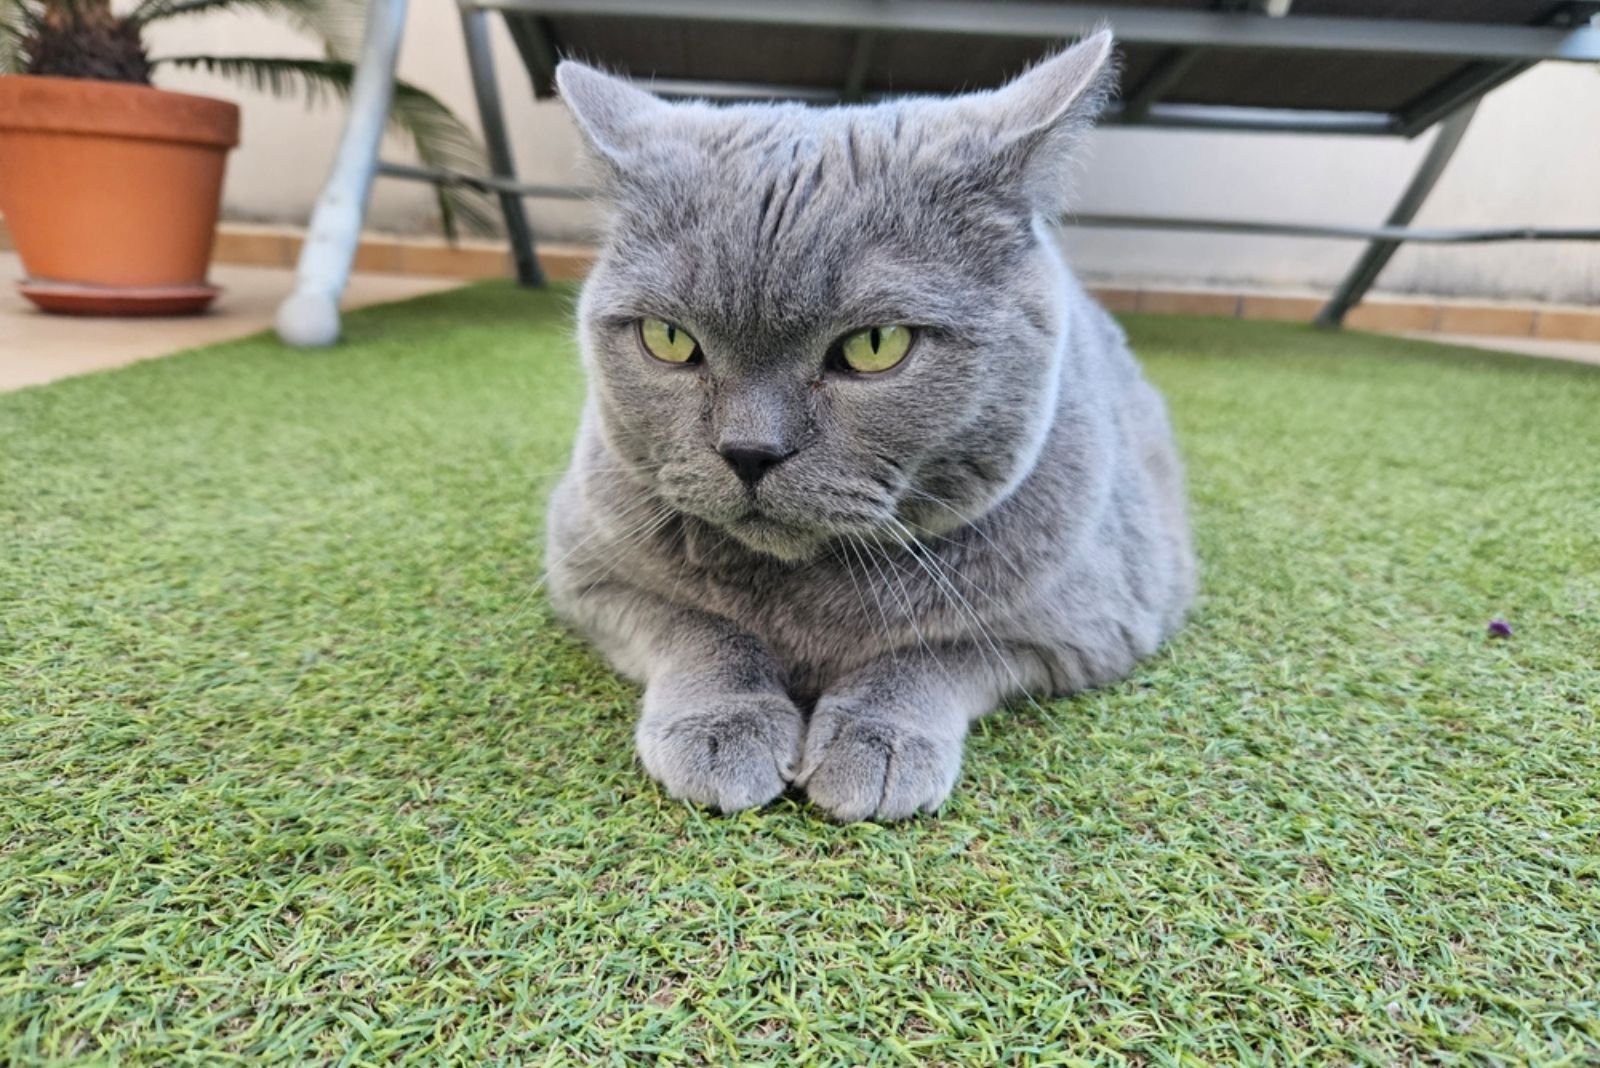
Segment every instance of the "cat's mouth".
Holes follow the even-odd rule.
[[[795,537],[804,533],[795,529],[794,525],[772,516],[757,508],[749,508],[727,525],[735,531],[756,532],[774,536]]]
[[[752,507],[730,522],[724,524],[724,529],[740,542],[752,549],[772,555],[786,561],[796,561],[806,558],[813,552],[818,541],[816,533],[773,517],[756,508]]]

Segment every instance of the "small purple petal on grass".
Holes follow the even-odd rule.
[[[1510,638],[1513,634],[1513,630],[1510,624],[1502,619],[1496,618],[1489,621],[1487,628],[1489,636],[1497,638]]]

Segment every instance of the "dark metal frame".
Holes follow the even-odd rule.
[[[1202,219],[1174,216],[1142,216],[1080,212],[1065,220],[1078,227],[1119,229],[1210,232],[1257,236],[1305,237],[1376,242],[1435,244],[1476,244],[1515,241],[1545,242],[1600,241],[1600,228],[1418,228],[1402,225],[1391,215],[1391,222],[1377,226],[1283,223],[1236,219]],[[596,195],[597,190],[581,186],[522,183],[497,177],[469,175],[444,169],[384,162],[378,168],[386,176],[471,188],[485,192],[551,199],[585,200]]]
[[[731,99],[786,99],[819,102],[861,101],[874,43],[880,34],[906,32],[1035,37],[1047,41],[1079,36],[1109,22],[1123,41],[1167,48],[1148,75],[1105,115],[1107,123],[1193,129],[1414,137],[1441,122],[1440,131],[1383,227],[1325,226],[1161,217],[1077,216],[1076,224],[1367,240],[1369,244],[1317,319],[1319,324],[1335,328],[1362,298],[1401,243],[1600,240],[1600,230],[1526,228],[1416,230],[1408,227],[1457,148],[1481,96],[1542,60],[1600,62],[1600,24],[1582,22],[1584,2],[1553,3],[1545,25],[1509,26],[1405,20],[1272,16],[1267,0],[1241,0],[1207,12],[1077,3],[968,2],[964,0],[746,0],[458,0],[476,95],[493,173],[487,178],[383,162],[379,172],[396,177],[467,184],[499,194],[521,282],[534,286],[542,282],[522,197],[584,197],[588,192],[575,187],[526,185],[517,181],[487,38],[489,12],[502,13],[538,97],[553,95],[556,57],[547,17],[559,15],[660,18],[854,30],[858,33],[846,79],[838,90],[757,84],[656,80],[648,86],[660,95]],[[1337,112],[1167,103],[1162,99],[1199,57],[1209,49],[1318,51],[1471,60],[1470,66],[1395,112]]]
[[[1252,11],[1205,11],[1096,4],[945,0],[803,0],[459,0],[464,6],[510,13],[656,18],[797,27],[1060,39],[1086,35],[1102,24],[1112,24],[1121,41],[1179,47],[1219,47],[1253,50],[1282,49],[1526,62],[1549,60],[1600,61],[1600,29],[1589,27],[1514,26],[1387,19],[1308,17],[1276,18]]]
[[[1460,143],[1479,104],[1475,99],[1445,119],[1411,181],[1386,220],[1386,227],[1405,230],[1432,190]],[[1372,241],[1342,281],[1333,296],[1319,313],[1316,322],[1321,326],[1332,328],[1340,326],[1346,313],[1360,301],[1405,238],[1381,238]]]
[[[487,14],[483,9],[464,4],[460,8],[463,33],[478,108],[493,177],[514,182],[516,176],[515,164],[500,102],[490,43]],[[544,277],[535,252],[532,232],[520,193],[501,189],[499,196],[519,282],[530,287],[544,285]]]

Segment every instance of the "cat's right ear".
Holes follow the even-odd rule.
[[[629,155],[637,148],[670,106],[625,80],[572,60],[564,60],[557,67],[555,77],[560,97],[571,111],[591,148],[601,160],[620,170]]]

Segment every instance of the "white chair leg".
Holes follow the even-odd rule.
[[[331,172],[316,205],[298,262],[296,288],[277,310],[276,329],[283,342],[300,347],[327,346],[338,340],[340,332],[339,304],[354,259],[392,97],[396,62],[406,17],[407,0],[370,0],[359,62],[351,94],[348,114]]]

